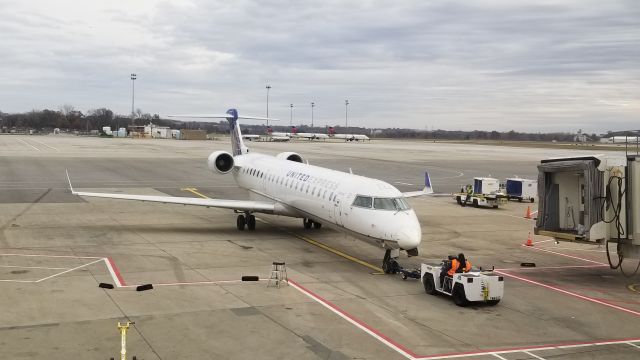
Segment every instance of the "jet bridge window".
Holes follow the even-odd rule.
[[[374,198],[374,208],[378,210],[394,210],[399,211],[408,210],[411,208],[406,201],[402,198]]]
[[[363,196],[356,196],[356,197],[353,203],[353,206],[361,207],[366,208],[371,208],[373,199],[371,197]]]

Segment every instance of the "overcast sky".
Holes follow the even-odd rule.
[[[136,107],[151,113],[218,113],[234,106],[244,115],[266,115],[266,84],[271,84],[269,114],[288,126],[291,102],[294,106],[294,123],[310,123],[312,100],[315,104],[315,124],[345,124],[345,99],[349,99],[349,124],[372,127],[397,127],[476,130],[575,131],[581,128],[589,132],[640,128],[640,1],[595,0],[555,1],[533,0],[445,1],[359,1],[177,0],[163,1],[65,0],[0,0],[0,111],[19,112],[35,109],[57,109],[66,102],[83,111],[103,106],[123,114],[131,113],[131,73],[136,72]]]

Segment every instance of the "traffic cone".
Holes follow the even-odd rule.
[[[531,234],[529,231],[528,237],[525,243],[523,244],[526,246],[533,246],[532,237],[531,239]]]
[[[529,205],[527,208],[527,210],[525,216],[526,219],[531,219],[532,217],[531,213],[531,209]]]

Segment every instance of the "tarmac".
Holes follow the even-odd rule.
[[[235,186],[232,177],[209,172],[205,160],[213,150],[229,150],[229,140],[201,141],[90,138],[58,135],[40,136],[0,135],[0,295],[0,348],[4,359],[106,359],[119,357],[120,341],[117,322],[134,321],[128,337],[128,354],[141,359],[416,359],[453,358],[486,359],[636,359],[640,357],[640,276],[628,278],[608,267],[603,246],[554,242],[534,235],[534,247],[522,246],[535,223],[524,217],[528,203],[512,202],[496,210],[458,206],[451,197],[425,197],[409,199],[422,224],[423,238],[418,257],[399,259],[404,267],[418,267],[421,262],[436,263],[448,255],[463,252],[477,267],[494,268],[505,277],[505,296],[498,306],[457,307],[448,297],[427,295],[419,281],[379,273],[383,250],[330,229],[304,230],[301,220],[260,214],[256,231],[237,231],[234,212],[226,210],[102,199],[84,199],[70,195],[64,170],[68,169],[74,188],[90,191],[245,199],[249,194]],[[427,169],[437,193],[454,193],[476,176],[536,178],[539,160],[549,157],[585,155],[586,151],[409,141],[376,140],[369,142],[247,142],[252,151],[274,154],[285,151],[299,152],[309,163],[386,180],[403,191],[420,190]],[[286,261],[289,285],[266,287],[273,261]],[[136,292],[139,284],[154,284],[153,290]],[[242,276],[257,276],[264,280],[254,282],[240,281]],[[98,283],[114,284],[115,289],[99,289]],[[521,262],[535,262],[535,268],[521,268]]]

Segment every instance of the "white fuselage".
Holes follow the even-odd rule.
[[[235,166],[231,172],[239,186],[250,191],[252,198],[256,200],[270,199],[280,205],[280,215],[305,217],[390,248],[412,249],[417,248],[421,240],[421,228],[414,211],[409,208],[401,209],[384,207],[383,203],[403,198],[402,193],[390,184],[378,180],[256,153],[250,153],[234,156]],[[371,198],[371,207],[359,206],[353,203],[356,196]]]

